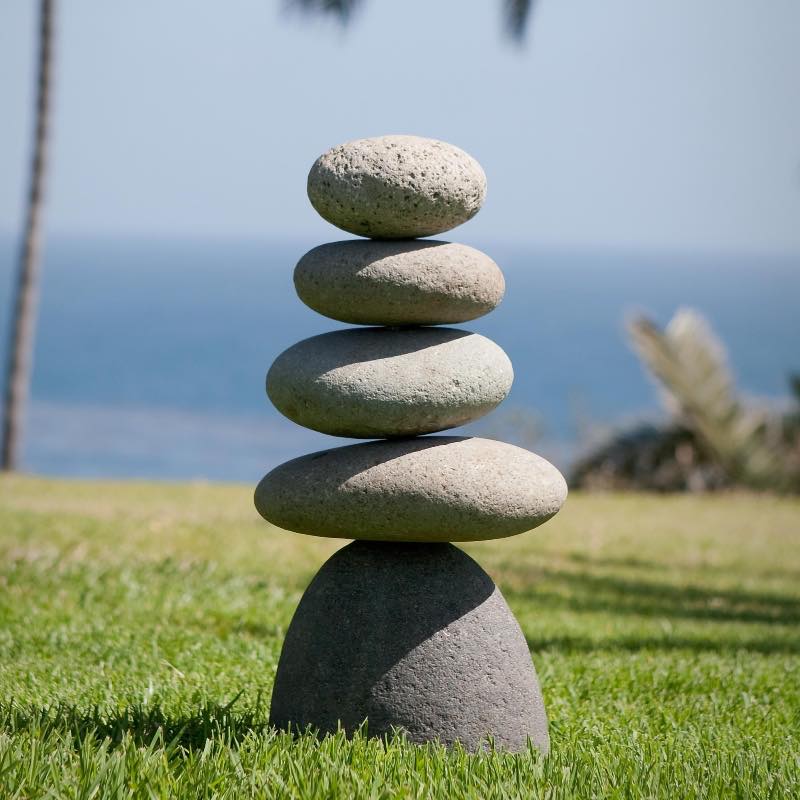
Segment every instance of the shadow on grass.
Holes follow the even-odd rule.
[[[673,564],[662,560],[642,559],[632,556],[617,557],[609,556],[599,556],[593,553],[572,552],[565,555],[566,560],[575,564],[588,568],[635,569],[643,571],[664,573],[675,568]],[[778,563],[767,566],[762,565],[755,571],[748,570],[748,576],[760,579],[767,579],[771,578],[799,582],[800,578],[800,570],[792,568],[782,568]],[[728,565],[717,565],[706,563],[702,567],[703,574],[719,574],[730,573],[731,569]]]
[[[209,739],[219,740],[230,746],[238,746],[249,733],[266,734],[274,730],[267,722],[267,710],[258,699],[255,708],[234,713],[232,707],[239,695],[226,705],[207,704],[193,713],[182,714],[164,711],[158,704],[136,705],[113,711],[88,710],[65,704],[48,708],[33,707],[12,702],[0,704],[0,731],[10,734],[28,732],[42,739],[54,735],[69,736],[77,747],[90,736],[99,741],[108,740],[110,748],[117,746],[129,738],[138,746],[149,746],[157,742],[171,752],[178,748],[191,749],[203,748]]]
[[[634,557],[601,557],[594,554],[570,553],[567,557],[569,561],[579,564],[595,568],[599,567],[622,568],[632,568],[651,571],[664,572],[668,566],[661,562],[650,560],[641,559]]]
[[[716,634],[708,638],[680,636],[637,636],[597,639],[582,636],[526,637],[529,648],[534,656],[545,651],[554,651],[564,655],[583,653],[606,653],[621,652],[634,653],[646,651],[672,652],[683,651],[732,655],[738,652],[756,653],[765,655],[790,654],[800,654],[800,638],[790,639],[765,637],[720,639]]]
[[[579,612],[597,612],[671,618],[696,619],[709,621],[792,625],[800,622],[800,596],[738,590],[726,590],[694,586],[681,586],[660,582],[622,578],[617,576],[599,575],[584,571],[546,570],[538,572],[525,588],[504,588],[504,593],[511,602],[524,602],[534,608],[549,609],[566,609]],[[523,577],[518,571],[513,578]]]

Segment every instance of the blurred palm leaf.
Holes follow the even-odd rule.
[[[527,26],[528,20],[534,4],[534,0],[504,0],[504,21],[506,30],[512,39],[519,41],[523,39]]]
[[[787,488],[796,479],[783,451],[780,433],[765,412],[746,408],[738,399],[727,363],[725,349],[702,316],[692,310],[684,309],[677,312],[664,331],[645,318],[637,318],[628,326],[631,340],[642,361],[659,382],[668,408],[683,424],[692,429],[727,473],[737,481],[758,488]]]
[[[342,24],[347,24],[354,13],[361,4],[363,0],[287,0],[288,7],[306,13],[328,15],[338,19]],[[503,0],[503,8],[504,26],[509,36],[516,41],[521,41],[524,37],[534,0]]]
[[[305,13],[329,15],[339,19],[344,25],[348,22],[356,8],[361,4],[361,0],[288,0],[287,4],[289,8],[293,8]]]

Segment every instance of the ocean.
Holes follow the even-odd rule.
[[[302,429],[279,415],[266,400],[263,377],[275,356],[297,340],[343,326],[311,311],[293,294],[292,269],[299,257],[317,242],[129,240],[125,239],[50,239],[45,249],[32,392],[25,432],[24,469],[51,475],[254,481],[282,460],[346,442]],[[505,271],[507,298],[493,314],[461,326],[487,335],[504,348],[515,366],[515,383],[505,403],[488,417],[460,430],[505,439],[536,449],[563,468],[608,432],[637,420],[661,418],[659,395],[627,343],[624,324],[633,314],[644,313],[663,325],[679,307],[692,307],[707,317],[727,348],[739,388],[746,395],[778,402],[787,395],[787,375],[800,369],[800,257],[554,251],[516,245],[470,242],[491,255]],[[0,318],[3,358],[7,341],[9,298],[17,242],[0,239]]]

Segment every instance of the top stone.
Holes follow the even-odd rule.
[[[310,170],[307,187],[309,199],[316,210],[327,221],[348,232],[376,239],[399,239],[432,236],[451,229],[467,221],[477,213],[485,199],[487,178],[477,161],[459,148],[438,140],[406,135],[392,135],[357,140],[338,145],[320,156]]]

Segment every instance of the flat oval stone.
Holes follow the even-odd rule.
[[[567,486],[559,471],[545,459],[514,445],[488,439],[438,436],[399,441],[384,441],[353,445],[310,454],[282,464],[266,475],[255,491],[255,507],[266,520],[286,530],[318,536],[387,541],[445,542],[487,540],[519,535],[543,523],[556,514],[566,498]]]
[[[357,438],[386,438],[412,436],[452,428],[476,419],[491,411],[505,398],[514,379],[510,360],[499,346],[483,336],[451,328],[415,328],[407,329],[367,328],[335,331],[301,341],[279,355],[267,374],[267,394],[278,410],[296,423],[327,434]]]
[[[342,729],[352,735],[366,720],[368,736],[392,736],[393,729],[401,729],[410,742],[436,742],[450,747],[457,742],[469,752],[488,748],[490,735],[497,750],[526,751],[529,742],[546,754],[549,747],[548,724],[541,691],[525,637],[498,588],[477,563],[459,549],[447,544],[396,544],[357,542],[342,548],[327,561],[306,590],[288,629],[276,673],[270,711],[270,725],[300,733],[310,727],[320,736]]]
[[[294,283],[299,298],[317,312],[343,322],[372,325],[426,325],[463,322],[482,316],[495,308],[504,296],[505,284],[502,272],[490,257],[466,245],[432,240],[399,242],[351,240],[325,244],[311,250],[302,257],[294,270]]]
[[[314,208],[327,221],[348,232],[373,238],[411,238],[435,235],[464,223],[477,213],[484,201],[486,192],[486,176],[477,161],[459,148],[438,140],[406,135],[391,135],[355,140],[333,147],[317,159],[309,173],[307,187],[308,196]]]

